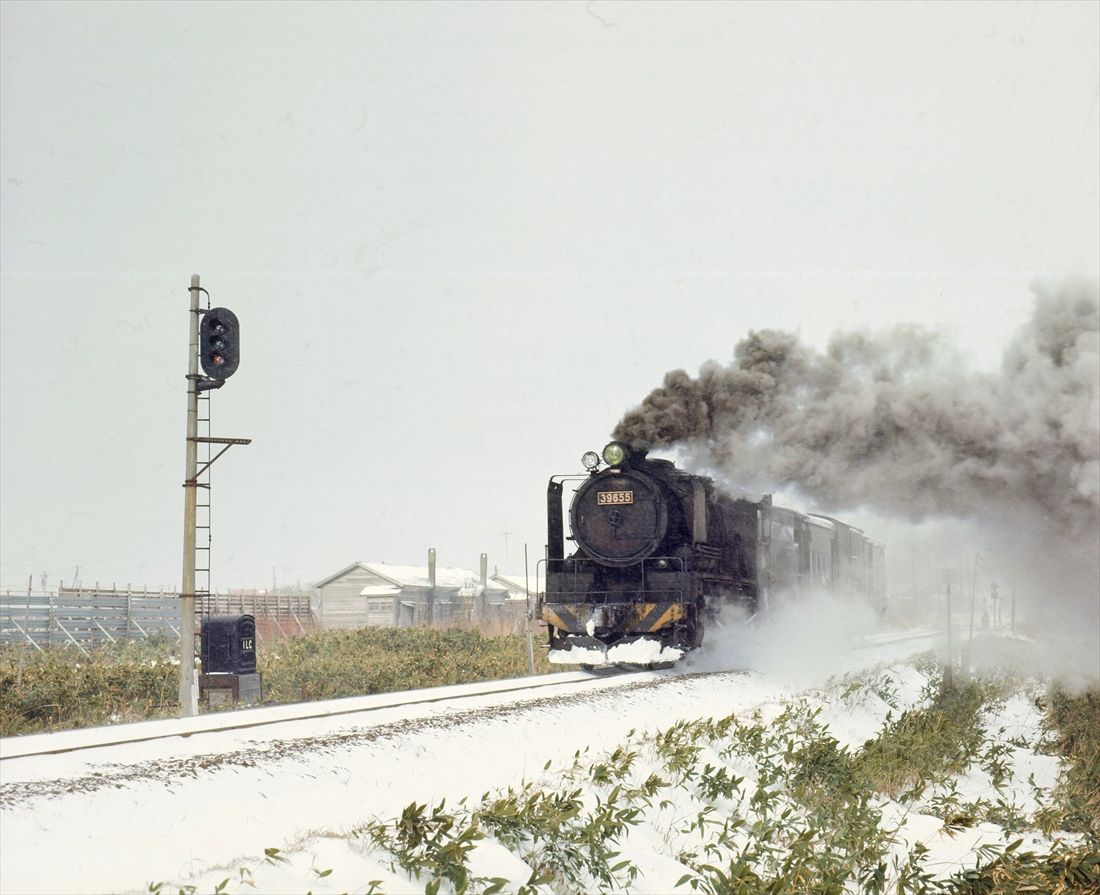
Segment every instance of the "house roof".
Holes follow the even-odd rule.
[[[402,588],[429,588],[428,567],[393,565],[382,563],[366,563],[364,569]],[[436,588],[464,588],[468,585],[476,586],[480,583],[478,574],[467,569],[437,566],[436,571]]]
[[[536,575],[526,576],[522,573],[514,574],[499,574],[492,575],[490,580],[507,589],[511,595],[516,595],[525,598],[528,592],[533,595],[537,592]]]
[[[364,571],[381,579],[384,583],[367,585],[360,594],[370,596],[391,596],[403,589],[428,589],[429,583],[427,567],[395,565],[359,561],[351,564],[316,583],[313,587],[320,588],[356,570]],[[480,591],[480,575],[474,571],[462,568],[436,566],[436,589],[454,591],[460,596],[472,596]],[[499,594],[511,589],[506,585],[492,580],[487,584],[486,591]]]
[[[362,562],[354,562],[348,566],[328,576],[312,585],[313,588],[321,588],[358,568],[362,570],[369,571],[366,564]]]
[[[360,592],[360,596],[373,597],[390,597],[398,595],[402,592],[402,588],[387,583],[379,585],[369,585],[363,588]]]

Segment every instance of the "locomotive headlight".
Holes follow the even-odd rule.
[[[582,463],[585,469],[591,471],[595,469],[599,465],[600,459],[598,454],[593,451],[586,451],[582,457]]]
[[[603,460],[610,466],[619,466],[625,461],[627,453],[625,447],[621,444],[617,442],[610,442],[603,450]]]

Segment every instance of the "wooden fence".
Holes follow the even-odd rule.
[[[148,637],[158,634],[179,638],[180,600],[175,593],[107,590],[62,587],[58,593],[22,594],[0,593],[0,644],[29,643],[37,648],[61,645],[87,646]],[[203,616],[246,613],[255,615],[260,636],[287,636],[314,630],[308,595],[248,594],[214,594],[196,599],[196,626]]]
[[[286,620],[298,619],[305,620],[311,618],[310,596],[306,594],[214,594],[197,598],[199,614],[206,615],[241,614],[246,613],[258,616],[263,615]]]

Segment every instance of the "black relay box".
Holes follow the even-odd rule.
[[[201,662],[203,674],[227,673],[236,674],[250,674],[256,672],[256,625],[254,615],[233,615],[209,616],[201,620]]]

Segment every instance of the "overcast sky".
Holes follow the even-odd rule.
[[[189,278],[192,273],[242,320],[242,366],[214,399],[215,435],[253,437],[217,462],[214,480],[215,587],[312,582],[356,560],[419,564],[432,545],[445,565],[521,567],[524,542],[536,560],[545,544],[545,480],[571,470],[670,369],[725,359],[750,328],[790,328],[818,346],[836,329],[915,323],[940,328],[982,366],[991,366],[1031,306],[1031,281],[1099,269],[1098,6],[1094,3],[806,4],[574,3],[4,3],[0,7],[0,584],[81,580],[180,585]]]

